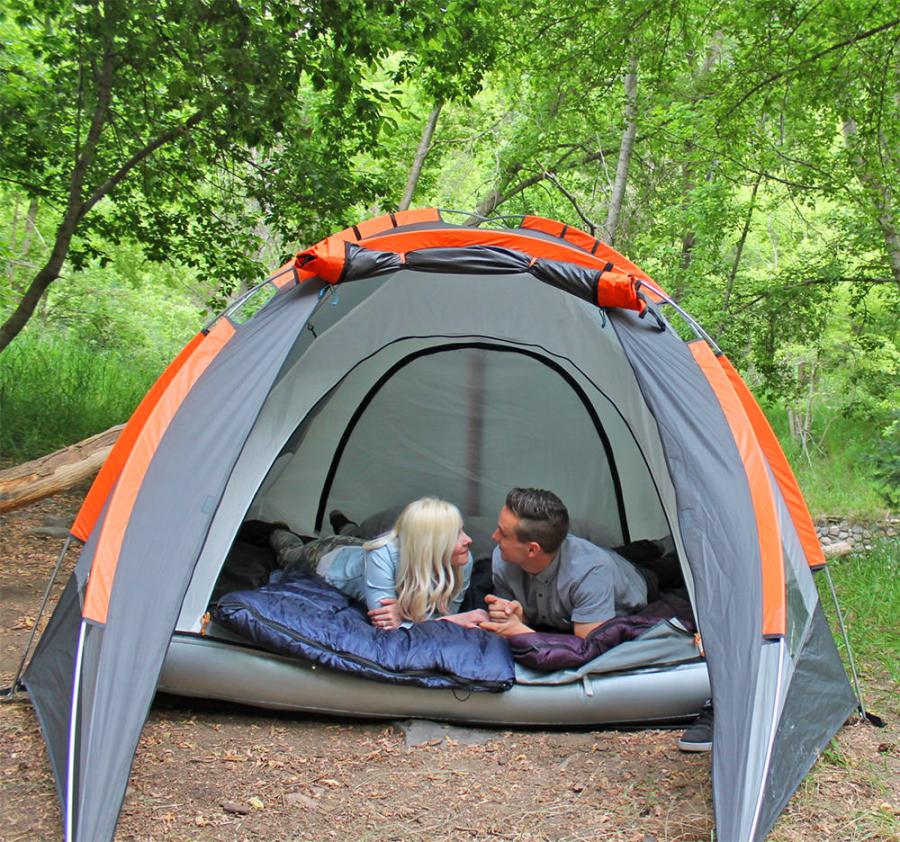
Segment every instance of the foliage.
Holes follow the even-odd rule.
[[[859,552],[829,564],[834,585],[844,616],[852,648],[863,677],[876,681],[887,676],[895,685],[900,679],[900,665],[896,657],[900,642],[896,621],[900,608],[900,542],[895,539],[876,542],[871,551]],[[844,644],[839,632],[831,597],[821,575],[817,580],[821,599],[840,650],[844,653]]]
[[[885,9],[852,2],[708,4],[682,0],[661,4],[458,0],[437,4],[370,0],[331,4],[130,2],[72,5],[53,0],[0,1],[0,261],[0,313],[9,315],[43,283],[51,292],[32,304],[41,331],[61,331],[80,346],[145,351],[155,342],[142,325],[153,323],[164,341],[198,325],[203,302],[218,310],[301,245],[398,204],[428,113],[443,106],[413,203],[508,215],[538,213],[604,235],[626,121],[623,73],[637,63],[636,133],[615,243],[700,321],[765,400],[792,419],[780,429],[817,508],[841,503],[833,472],[881,471],[888,493],[896,456],[885,438],[879,463],[868,459],[900,400],[900,236],[895,201],[900,192],[900,115],[895,91],[898,22]],[[850,511],[878,509],[870,478],[845,483]]]
[[[878,490],[885,503],[895,511],[900,510],[900,409],[894,409],[890,422],[876,439],[872,454],[869,458],[872,463],[872,473]]]
[[[101,350],[59,334],[40,335],[31,331],[24,335],[5,353],[0,373],[0,455],[4,460],[23,461],[55,450],[99,432],[126,420],[162,369],[158,354],[139,356],[130,351],[105,349]]]
[[[391,53],[403,56],[401,77],[415,75],[422,61],[437,68],[422,75],[437,96],[468,95],[478,87],[489,43],[477,0],[413,3],[384,0],[313,5],[254,2],[156,3],[121,0],[76,5],[55,0],[0,5],[0,78],[0,176],[33,198],[62,210],[50,255],[0,332],[0,351],[23,328],[44,291],[59,275],[66,257],[77,270],[105,253],[97,245],[135,238],[151,260],[173,258],[215,274],[226,293],[257,271],[253,264],[263,236],[254,224],[262,220],[284,238],[321,234],[345,219],[349,196],[376,198],[384,186],[370,175],[353,173],[350,157],[373,144],[392,93],[370,83],[367,74]],[[115,204],[114,213],[94,212],[103,201]]]
[[[785,405],[767,405],[766,410],[770,422],[777,433],[813,516],[840,515],[865,520],[876,519],[883,516],[886,507],[878,485],[873,479],[873,468],[871,463],[872,443],[877,440],[880,429],[878,423],[872,420],[846,417],[836,412],[819,412],[815,414],[812,432],[814,443],[808,454],[804,454],[801,444],[791,436]]]

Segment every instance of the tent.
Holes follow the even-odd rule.
[[[295,531],[326,532],[328,511],[369,512],[431,492],[459,502],[466,519],[494,518],[510,485],[532,485],[556,489],[575,518],[591,522],[610,544],[667,534],[675,544],[700,630],[715,708],[713,787],[717,838],[734,842],[763,839],[816,757],[857,704],[825,621],[811,573],[825,563],[809,513],[772,429],[732,365],[696,323],[633,263],[583,231],[533,215],[503,228],[453,225],[434,209],[387,214],[337,233],[299,255],[196,336],[170,365],[139,406],[93,484],[70,531],[85,547],[24,677],[47,743],[70,840],[112,838],[139,737],[175,632],[198,636],[213,587],[240,525],[247,517],[288,521]],[[693,337],[684,341],[673,326],[676,320]]]

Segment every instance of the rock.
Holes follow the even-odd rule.
[[[51,526],[43,526],[41,527],[36,527],[28,530],[27,534],[40,537],[47,537],[64,539],[69,536],[69,531],[67,527]]]
[[[317,807],[316,800],[301,792],[292,792],[284,794],[284,802],[286,807],[301,807],[309,809],[313,809]]]
[[[828,558],[832,558],[844,556],[849,554],[853,551],[853,547],[849,542],[841,541],[823,547],[824,554]]]
[[[489,729],[465,728],[453,726],[428,720],[403,720],[394,724],[405,734],[405,744],[407,748],[427,744],[433,745],[440,744],[445,738],[464,745],[476,745],[485,743],[498,736],[498,731]]]

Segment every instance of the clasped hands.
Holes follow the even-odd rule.
[[[487,610],[477,609],[459,614],[438,618],[468,628],[481,628],[495,633],[503,637],[508,637],[534,631],[523,623],[524,612],[521,604],[516,600],[509,600],[490,594],[484,598],[488,606]],[[379,607],[369,611],[368,615],[373,626],[385,630],[398,629],[404,621],[396,598],[383,598]]]
[[[485,601],[488,605],[488,620],[479,624],[480,628],[493,632],[503,637],[509,637],[520,634],[532,632],[531,628],[524,624],[524,611],[522,605],[516,600],[508,600],[492,594],[485,596]]]

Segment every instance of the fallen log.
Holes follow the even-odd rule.
[[[70,488],[89,478],[99,470],[123,428],[123,423],[65,448],[15,467],[0,471],[0,512],[10,511]]]

